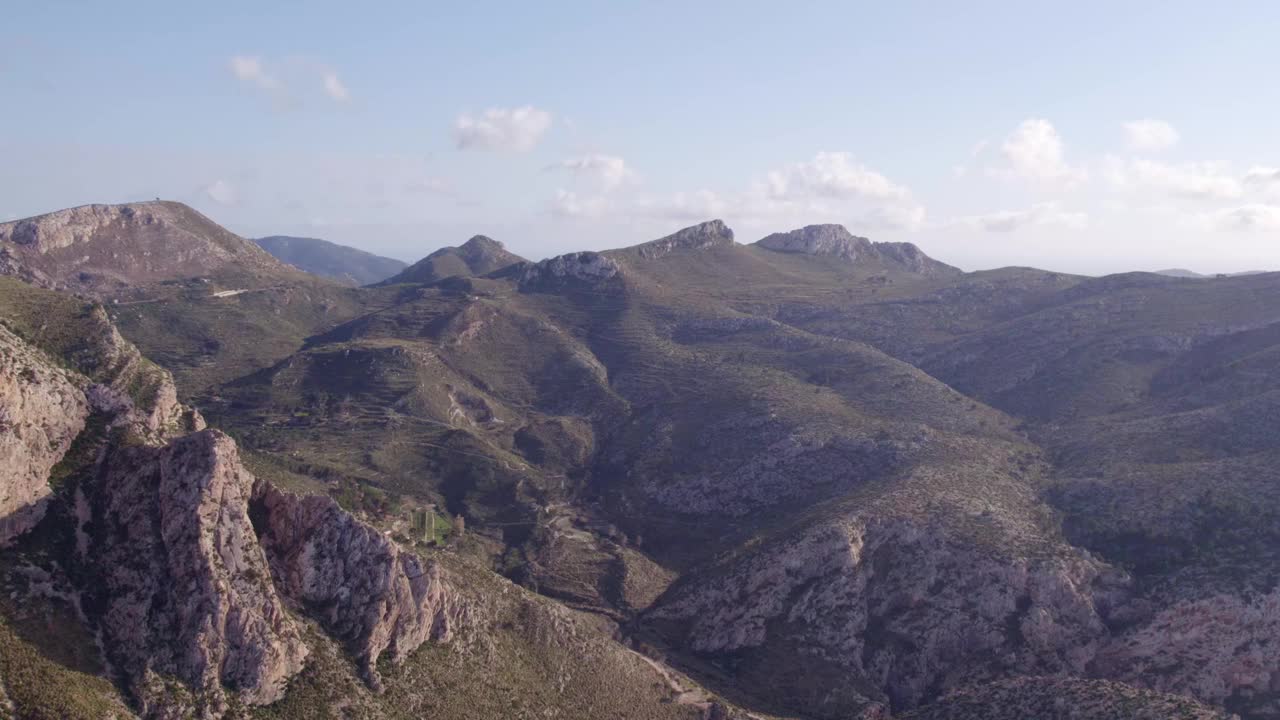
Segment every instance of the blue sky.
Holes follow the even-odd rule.
[[[484,232],[529,257],[640,242],[710,217],[724,217],[744,241],[812,222],[840,222],[872,239],[910,240],[938,258],[972,269],[1019,263],[1088,273],[1179,266],[1221,271],[1280,267],[1280,108],[1273,75],[1280,62],[1280,6],[1273,3],[846,2],[268,3],[77,2],[9,0],[0,9],[7,40],[0,48],[0,218],[20,217],[71,205],[162,197],[183,200],[243,235],[287,233],[322,237],[408,260]]]

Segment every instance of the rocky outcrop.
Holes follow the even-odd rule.
[[[636,246],[633,250],[642,259],[655,259],[679,250],[699,250],[717,247],[731,247],[734,243],[734,233],[723,221],[717,219],[686,228],[665,237]]]
[[[873,700],[888,701],[895,709],[912,708],[941,690],[1002,675],[1084,673],[1106,633],[1105,619],[1111,607],[1123,597],[1126,579],[1097,562],[1076,555],[1042,559],[1007,558],[950,540],[943,530],[891,519],[855,519],[820,525],[725,568],[711,580],[687,583],[651,615],[656,620],[685,622],[687,647],[699,653],[784,657],[819,676],[841,676]]]
[[[113,205],[87,205],[0,224],[0,271],[46,287],[96,294],[130,285],[206,275],[234,263],[241,269],[278,272],[286,268],[259,247],[225,230],[191,208],[179,203],[158,201]]]
[[[1214,705],[1243,705],[1262,700],[1267,717],[1280,711],[1280,704],[1273,699],[1280,690],[1280,671],[1274,650],[1280,643],[1280,590],[1273,591],[1251,598],[1225,594],[1175,602],[1155,613],[1148,621],[1111,641],[1100,654],[1093,667],[1096,674],[1156,690],[1190,695]]]
[[[522,289],[529,290],[560,286],[569,280],[592,284],[608,280],[616,277],[622,272],[617,261],[605,255],[589,251],[584,251],[559,256],[524,266],[519,274],[519,284]]]
[[[30,529],[44,516],[51,489],[49,482],[50,472],[67,452],[84,427],[91,408],[81,388],[83,379],[52,364],[47,356],[0,325],[0,546]]]
[[[282,698],[287,680],[301,669],[307,650],[271,583],[271,574],[247,513],[254,478],[241,466],[233,440],[219,432],[208,430],[182,437],[163,447],[139,446],[111,449],[88,491],[91,522],[80,530],[89,536],[89,553],[80,559],[95,581],[87,588],[109,657],[130,685],[145,715],[172,714],[172,703],[152,696],[156,677],[174,677],[198,692],[194,711],[215,718],[225,710],[223,685],[236,691],[242,701],[251,704],[269,703]]]
[[[833,224],[812,225],[785,233],[774,233],[760,240],[755,244],[761,247],[778,252],[834,257],[853,262],[863,255],[870,255],[873,251],[872,243],[865,237],[853,236],[844,226]]]
[[[885,270],[895,270],[930,276],[942,276],[960,274],[958,269],[931,258],[912,243],[900,242],[872,242],[866,238],[853,235],[841,225],[824,224],[807,226],[797,230],[769,235],[755,244],[760,247],[776,252],[836,258],[849,263]]]
[[[373,528],[358,521],[326,496],[299,497],[264,483],[257,484],[255,517],[266,554],[282,594],[317,621],[355,655],[370,686],[381,687],[375,664],[385,652],[397,664],[427,640],[446,642],[452,637],[456,615],[453,600],[438,565],[425,563],[418,556],[405,552]]]

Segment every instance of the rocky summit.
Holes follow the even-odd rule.
[[[620,718],[704,720],[1278,718],[1280,602],[1275,579],[1280,511],[1280,273],[1192,279],[1137,272],[1094,278],[1026,268],[963,273],[907,243],[872,242],[836,225],[813,225],[743,244],[717,219],[632,247],[525,261],[484,236],[437,251],[382,283],[358,288],[287,266],[187,207],[165,202],[76,208],[0,225],[0,677],[0,716],[24,718]]]

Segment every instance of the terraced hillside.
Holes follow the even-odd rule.
[[[1280,717],[1273,646],[1280,641],[1274,554],[1278,504],[1273,403],[1280,275],[1188,280],[1141,273],[1092,279],[1019,267],[965,274],[908,244],[874,243],[836,226],[811,226],[744,245],[714,220],[635,247],[524,262],[485,237],[435,253],[377,288],[347,288],[272,265],[229,266],[201,275],[115,285],[103,306],[6,280],[3,315],[16,337],[90,378],[69,353],[84,317],[119,330],[177,379],[180,396],[235,440],[209,440],[220,475],[244,483],[246,502],[221,511],[268,570],[251,581],[231,573],[236,598],[258,597],[276,661],[216,677],[175,661],[154,681],[136,671],[109,623],[90,611],[64,663],[95,708],[111,702],[149,715],[183,692],[213,716],[246,702],[259,717],[402,715],[745,718],[1174,717]],[[33,530],[22,523],[10,577],[31,598],[27,567],[41,568],[67,596],[94,571],[68,559],[77,488],[139,488],[128,479],[186,455],[202,431],[152,438],[142,451],[101,436],[109,452],[76,454],[74,426],[40,431],[68,442],[27,444],[25,487],[55,510]],[[314,612],[318,602],[351,607],[329,587],[382,587],[346,571],[387,557],[395,619],[389,626]],[[354,553],[327,585],[289,579],[333,553]],[[39,486],[53,455],[82,458],[60,494]],[[91,635],[105,636],[115,684],[96,684]],[[87,536],[110,553],[127,553],[105,515]],[[9,607],[5,622],[22,630],[33,616]],[[21,630],[17,641],[39,651],[39,636]]]

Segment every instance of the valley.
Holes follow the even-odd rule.
[[[0,225],[1,480],[0,704],[17,717],[274,718],[503,717],[863,720],[970,718],[1280,718],[1277,435],[1280,431],[1280,273],[1198,278],[1136,272],[1093,278],[1021,267],[963,273],[908,243],[875,243],[836,225],[813,225],[745,243],[717,219],[632,247],[528,261],[483,235],[363,284],[305,273],[178,202],[81,207]]]

